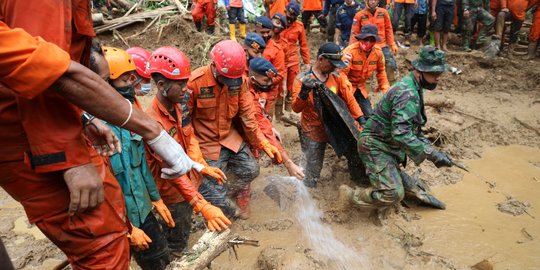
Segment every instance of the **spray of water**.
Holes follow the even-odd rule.
[[[322,257],[327,259],[327,265],[332,269],[371,269],[367,256],[364,251],[360,252],[346,245],[335,237],[331,227],[322,223],[321,219],[323,215],[322,211],[318,208],[316,202],[311,196],[306,187],[294,177],[272,176],[268,179],[276,184],[295,185],[297,195],[294,203],[297,207],[295,211],[296,217],[303,230],[304,234],[308,239],[314,252]]]

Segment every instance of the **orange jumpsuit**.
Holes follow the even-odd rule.
[[[358,42],[347,47],[343,53],[351,55],[350,63],[344,70],[340,70],[349,80],[352,85],[353,89],[359,89],[364,97],[364,98],[368,98],[368,93],[366,87],[366,82],[372,75],[374,71],[377,71],[377,78],[379,87],[378,90],[380,90],[384,93],[390,88],[389,83],[386,75],[384,55],[381,49],[378,45],[374,46],[368,55],[361,49]]]
[[[313,92],[310,92],[307,100],[303,100],[298,97],[302,84],[300,80],[302,76],[298,76],[295,81],[293,87],[293,93],[292,110],[297,113],[301,113],[301,125],[302,133],[314,141],[319,142],[327,142],[328,138],[314,103]],[[361,110],[353,95],[353,89],[351,84],[344,76],[340,76],[339,72],[331,72],[325,84],[326,86],[343,100],[347,106],[353,118],[356,119],[363,115]]]
[[[168,205],[184,201],[191,202],[198,196],[198,189],[202,180],[202,176],[197,172],[192,169],[189,174],[189,178],[185,175],[177,179],[169,180],[161,178],[161,170],[164,166],[160,158],[152,152],[150,148],[146,147],[148,165],[151,170],[164,203]],[[199,147],[199,144],[194,135],[194,130],[190,123],[184,126],[182,121],[177,121],[158,100],[157,97],[154,97],[150,106],[145,112],[160,124],[168,134],[172,137],[184,148],[191,159],[204,165],[206,164]],[[180,119],[184,114],[178,104],[175,108],[176,114]]]
[[[303,11],[322,11],[323,9],[323,1],[321,0],[304,0],[303,3]]]
[[[302,57],[304,65],[310,64],[310,58],[307,38],[306,35],[303,24],[298,21],[296,21],[282,31],[281,36],[286,40],[288,44],[287,55],[285,56],[287,61],[287,90],[289,93],[292,92],[293,84],[294,80],[300,71],[300,58],[299,58],[297,46],[300,45],[300,53]]]
[[[533,19],[532,24],[530,31],[529,40],[533,42],[537,42],[539,40],[540,36],[540,0],[530,0],[528,8],[529,8],[535,5],[539,5],[533,15]]]
[[[193,8],[192,13],[193,21],[196,23],[202,22],[204,15],[208,16],[207,17],[207,25],[210,26],[215,26],[216,10],[215,8],[217,4],[217,0],[194,0],[195,4]]]
[[[266,3],[269,7],[269,16],[267,17],[271,18],[278,12],[284,15],[285,15],[285,9],[289,2],[288,0],[274,0],[273,3],[270,3],[270,1],[265,1]]]
[[[97,153],[86,143],[81,134],[81,125],[78,111],[60,96],[54,96],[54,91],[46,91],[48,87],[66,71],[69,64],[70,56],[59,48],[40,39],[35,39],[22,30],[9,30],[5,23],[0,23],[0,68],[1,72],[0,87],[0,184],[11,196],[22,204],[31,223],[35,223],[40,230],[67,255],[69,261],[74,269],[125,269],[129,268],[129,245],[126,237],[125,208],[120,187]],[[68,31],[55,31],[54,25],[64,29],[63,19],[89,14],[77,9],[82,14],[71,14],[71,8],[59,8],[58,3],[49,3],[41,8],[37,1],[28,9],[28,3],[4,1],[0,7],[0,18],[11,25],[28,27],[34,33],[42,31],[42,38],[55,40],[66,50],[70,49],[71,58],[80,59],[86,40],[81,34]],[[91,160],[104,180],[105,201],[96,208],[69,218],[67,211],[70,200],[70,195],[63,178],[63,171],[68,168],[89,163]],[[71,5],[84,9],[83,2],[78,2]],[[59,144],[52,146],[45,139],[50,136],[49,140]],[[34,146],[41,139],[46,144]],[[47,16],[47,25],[35,22],[44,22]],[[5,15],[13,16],[17,15],[15,20]],[[44,10],[48,5],[52,10]],[[37,120],[45,123],[36,124]],[[37,157],[33,153],[41,153]]]
[[[209,65],[194,70],[188,82],[188,87],[192,92],[188,104],[195,134],[200,144],[200,148],[205,158],[211,160],[219,160],[220,151],[222,146],[227,148],[236,153],[238,152],[243,141],[242,137],[239,133],[232,125],[233,118],[239,118],[243,129],[251,145],[260,145],[264,138],[258,126],[257,121],[254,116],[254,108],[252,100],[248,92],[246,78],[241,86],[232,88],[233,87],[221,86],[215,81]]]
[[[526,9],[530,0],[490,0],[490,11],[491,15],[497,18],[499,12],[504,8],[508,8],[513,17],[517,20],[521,21],[525,21]]]
[[[287,70],[286,66],[285,55],[285,51],[287,46],[286,41],[277,41],[272,37],[267,43],[266,47],[263,53],[262,57],[266,59],[273,64],[276,69],[278,73],[272,80],[273,87],[271,91],[267,93],[264,93],[263,98],[266,98],[266,103],[264,109],[270,116],[274,110],[276,100],[278,95],[282,89],[282,83],[286,75]]]
[[[378,30],[378,34],[381,39],[377,44],[382,48],[386,46],[391,46],[395,45],[394,36],[391,21],[387,10],[382,8],[377,8],[373,14],[366,8],[355,15],[353,21],[349,43],[350,44],[357,42],[355,36],[359,34],[362,26],[368,24],[373,24],[377,26]]]

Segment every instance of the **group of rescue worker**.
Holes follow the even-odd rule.
[[[328,128],[328,122],[347,125],[355,136],[353,146],[339,152],[346,156],[350,176],[358,187],[339,186],[339,194],[346,202],[372,211],[379,220],[384,220],[387,210],[409,196],[435,208],[444,209],[445,205],[434,197],[422,180],[407,175],[402,169],[409,157],[416,165],[427,159],[438,167],[455,165],[450,157],[432,146],[420,131],[427,121],[423,100],[423,89],[434,90],[447,68],[445,52],[436,47],[422,47],[410,73],[399,80],[390,77],[388,70],[398,69],[394,57],[399,51],[389,15],[378,0],[366,0],[366,8],[342,11],[343,7],[359,5],[354,1],[324,1],[324,8],[304,2],[302,11],[297,2],[267,1],[269,16],[257,16],[252,32],[247,33],[241,1],[226,1],[229,19],[240,22],[240,42],[235,35],[234,23],[230,29],[231,39],[216,43],[209,53],[210,64],[192,70],[189,59],[179,47],[163,46],[151,52],[139,47],[127,48],[104,47],[94,38],[88,0],[73,0],[61,3],[51,0],[33,1],[32,9],[22,1],[8,0],[0,3],[0,158],[0,184],[5,191],[22,204],[29,220],[63,251],[74,269],[128,269],[131,255],[143,269],[163,269],[187,249],[193,213],[201,213],[210,231],[220,231],[229,227],[235,218],[250,218],[251,182],[259,176],[259,158],[265,154],[276,164],[283,164],[289,173],[311,188],[317,188],[328,143],[338,152],[332,129]],[[305,163],[303,169],[292,159],[282,145],[282,137],[272,123],[284,118],[287,114],[300,113],[298,130]],[[309,52],[306,26],[314,15],[321,23],[329,13],[336,32],[341,41],[323,43],[312,60]],[[202,30],[202,17],[207,14],[207,31],[214,31],[215,3],[198,0],[192,9],[197,30]],[[379,92],[385,93],[375,106],[371,103],[368,80],[375,74]],[[327,98],[337,100],[339,115],[323,116]],[[143,108],[137,98],[156,92],[148,108]],[[349,21],[339,14],[352,16]],[[304,23],[297,20],[301,13]]]

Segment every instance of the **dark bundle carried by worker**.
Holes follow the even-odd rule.
[[[339,157],[340,157],[346,153],[348,149],[355,149],[357,146],[358,139],[360,132],[356,126],[355,122],[344,101],[338,96],[328,89],[322,82],[314,91],[314,100],[315,106],[320,116],[330,143]]]

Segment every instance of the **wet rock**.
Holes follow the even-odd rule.
[[[263,192],[280,206],[280,210],[284,211],[290,207],[294,201],[296,197],[296,186],[290,183],[283,181],[279,181],[279,179],[270,179],[268,185],[264,188]]]
[[[514,216],[517,216],[525,214],[530,206],[529,202],[524,201],[520,201],[516,199],[511,197],[507,197],[506,201],[503,202],[498,204],[497,205],[498,210],[504,213],[510,214]]]
[[[283,262],[285,253],[285,249],[276,247],[267,247],[262,250],[258,257],[257,261],[257,265],[259,269],[264,270],[279,270],[283,269]]]
[[[476,270],[493,270],[494,268],[492,264],[489,260],[482,260],[482,261],[472,266],[471,269]]]

